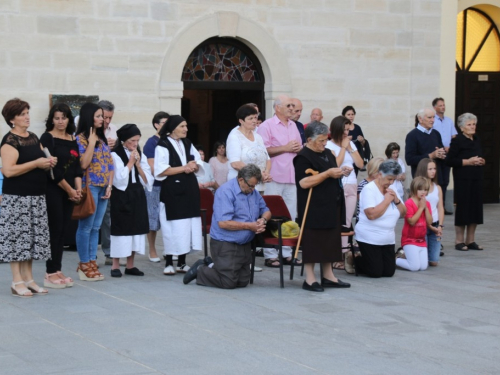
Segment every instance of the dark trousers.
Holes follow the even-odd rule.
[[[248,285],[250,278],[251,248],[251,244],[249,243],[242,245],[210,239],[210,251],[214,264],[212,268],[203,265],[198,268],[197,279],[197,284],[199,285],[215,287],[225,289],[233,289],[239,287],[244,287]]]
[[[446,194],[447,187],[449,183],[450,173],[451,167],[447,166],[444,162],[440,163],[437,163],[438,175],[439,176],[440,176],[438,183],[442,190],[443,198],[443,206],[445,206]]]
[[[391,277],[394,275],[396,266],[395,259],[395,244],[387,245],[374,245],[358,241],[359,248],[361,253],[361,257],[355,257],[355,265],[359,273],[375,278],[384,277]]]
[[[46,261],[46,272],[50,274],[61,270],[61,266],[65,233],[68,229],[73,208],[73,202],[69,201],[67,193],[57,186],[52,183],[48,183],[47,186],[46,196],[49,230],[51,249],[51,259]]]

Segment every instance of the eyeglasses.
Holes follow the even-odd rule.
[[[256,185],[250,185],[247,180],[243,178],[243,180],[247,186],[251,189],[255,189],[256,187]]]

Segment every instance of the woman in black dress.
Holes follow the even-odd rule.
[[[332,262],[342,261],[341,227],[345,222],[345,207],[343,191],[340,184],[340,179],[351,172],[350,170],[338,168],[335,158],[329,149],[325,151],[329,130],[325,124],[314,121],[307,126],[305,133],[307,141],[305,146],[294,159],[295,176],[297,191],[297,206],[299,223],[304,226],[302,242],[303,248],[303,261],[305,265],[306,279],[303,284],[302,288],[309,291],[322,292],[324,287],[345,288],[350,286],[334,276],[332,269]],[[320,263],[323,271],[323,278],[320,285],[316,280],[314,273],[314,263]],[[306,221],[302,223],[309,191],[313,188]],[[317,171],[317,175],[310,175],[305,172],[309,169]]]
[[[79,160],[78,146],[73,135],[75,131],[74,118],[68,105],[60,103],[54,105],[50,111],[46,123],[46,132],[41,136],[40,141],[49,151],[51,155],[58,158],[58,163],[52,172],[54,179],[48,178],[46,197],[51,247],[51,258],[46,263],[46,275],[44,281],[44,287],[60,289],[73,286],[73,279],[66,276],[61,272],[64,238],[69,225],[74,204],[80,201],[82,189],[82,172]]]
[[[16,98],[7,102],[3,108],[2,115],[11,129],[2,139],[0,152],[3,164],[2,172],[4,175],[3,194],[0,213],[0,261],[9,262],[13,279],[11,287],[12,295],[18,297],[31,297],[35,294],[41,295],[48,294],[47,290],[38,286],[33,280],[32,267],[32,260],[46,260],[50,258],[49,235],[45,196],[47,180],[45,171],[57,165],[57,158],[53,157],[47,158],[42,150],[38,137],[27,130],[30,125],[29,103]]]
[[[482,200],[483,180],[483,167],[485,163],[481,147],[480,141],[475,134],[477,122],[477,117],[470,113],[464,113],[458,117],[457,124],[462,133],[453,138],[445,161],[448,166],[453,167],[454,193],[456,205],[455,218],[455,230],[456,234],[455,243],[455,249],[460,251],[475,250],[482,250],[484,249],[475,242],[475,232],[478,224],[483,224],[483,204]]]
[[[350,139],[355,145],[364,163],[365,167],[367,163],[371,158],[371,152],[370,148],[369,143],[364,137],[363,131],[360,126],[354,123],[356,112],[354,107],[349,105],[345,107],[342,111],[342,115],[351,121],[348,135]],[[355,164],[354,169],[357,177],[359,169]],[[362,170],[366,170],[363,166]]]

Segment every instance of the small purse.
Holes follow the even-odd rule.
[[[74,206],[71,218],[73,220],[79,220],[84,219],[90,216],[95,212],[96,208],[95,204],[89,185],[90,180],[89,175],[89,171],[87,167],[86,178],[86,186],[82,190],[82,197],[79,203],[74,205]]]

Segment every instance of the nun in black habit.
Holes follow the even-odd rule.
[[[128,275],[143,276],[143,272],[134,267],[134,253],[145,254],[145,247],[146,235],[149,231],[147,204],[144,188],[151,192],[154,180],[146,158],[139,149],[138,145],[141,135],[140,131],[135,124],[126,124],[117,131],[118,141],[111,154],[114,160],[115,170],[111,200],[111,240],[110,255],[113,259],[111,270],[111,277],[122,277],[119,267],[119,258],[126,257],[128,262],[124,273]]]

